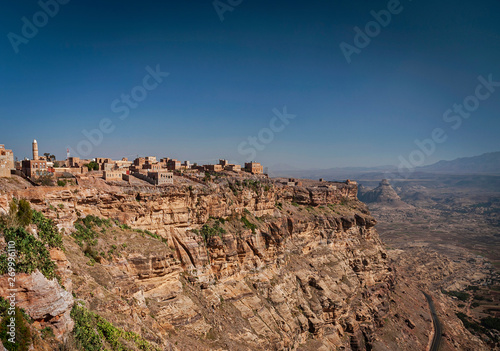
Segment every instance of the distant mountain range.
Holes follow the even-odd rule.
[[[430,165],[416,168],[418,171],[427,172],[432,172],[461,174],[484,173],[491,173],[495,174],[500,173],[500,152],[493,152],[487,153],[478,156],[458,158],[454,160],[448,161],[443,160]]]
[[[357,179],[371,177],[381,179],[386,177],[385,174],[390,173],[397,173],[396,167],[392,166],[364,167],[340,167],[325,169],[308,170],[292,169],[286,169],[286,165],[280,164],[279,166],[269,167],[269,175],[275,177],[279,176],[287,177],[317,179],[322,178],[330,180]],[[483,154],[478,156],[459,158],[449,161],[442,160],[430,165],[415,168],[414,173],[419,173],[460,174],[496,174],[500,175],[500,152],[492,152]]]

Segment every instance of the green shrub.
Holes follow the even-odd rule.
[[[199,230],[195,229],[191,230],[194,234],[201,235],[203,239],[206,243],[210,237],[214,236],[218,236],[222,238],[222,235],[226,233],[225,229],[221,227],[220,226],[221,222],[219,220],[215,221],[213,227],[208,224],[203,225],[201,229]]]
[[[254,235],[257,228],[257,226],[249,221],[244,215],[241,219],[241,220],[246,228],[251,229],[252,233],[254,233]]]
[[[461,312],[457,312],[459,313],[456,313],[457,317],[461,320],[464,326],[465,327],[471,331],[474,332],[480,332],[484,333],[484,328],[480,325],[473,321],[471,321],[467,315]]]
[[[168,240],[164,238],[157,234],[151,232],[147,230],[144,230],[144,233],[151,237],[156,239],[162,242],[166,245],[168,246]]]
[[[111,220],[107,219],[103,219],[93,215],[89,215],[83,218],[79,218],[75,223],[75,227],[76,231],[72,235],[76,240],[79,246],[83,247],[85,244],[89,246],[93,246],[97,245],[97,239],[99,235],[96,229],[100,227],[102,231],[112,226]]]
[[[132,332],[127,332],[122,329],[118,328],[99,315],[88,310],[82,306],[75,305],[71,312],[71,316],[75,323],[73,333],[78,344],[86,351],[95,351],[107,349],[108,344],[112,350],[127,350],[128,348],[124,341],[130,341],[135,343],[138,349],[147,351],[150,350],[159,350],[138,335]]]
[[[41,330],[41,334],[43,339],[52,338],[55,336],[52,328],[50,327],[45,327],[45,328]]]
[[[85,164],[83,165],[87,167],[89,171],[95,170],[99,170],[99,164],[93,161],[87,164]]]
[[[21,199],[18,204],[17,217],[18,220],[20,225],[26,226],[30,224],[31,224],[32,218],[32,210],[29,202],[23,199]]]
[[[476,286],[471,285],[467,286],[465,290],[470,291],[478,291],[479,289],[479,287],[477,286]]]
[[[56,278],[55,270],[57,265],[50,259],[49,252],[44,242],[37,240],[34,236],[30,234],[22,227],[15,228],[11,227],[4,230],[5,242],[14,241],[17,252],[16,263],[16,272],[30,274],[37,269],[47,278],[50,279]],[[8,274],[8,265],[7,254],[5,253],[0,256],[0,274]]]
[[[32,218],[33,223],[37,226],[38,231],[38,235],[41,240],[51,248],[58,248],[63,249],[63,241],[58,229],[53,220],[45,218],[43,214],[37,211],[33,211]]]
[[[498,318],[489,316],[485,318],[482,318],[481,321],[481,325],[488,329],[495,329],[498,331],[500,331],[500,318]]]
[[[470,296],[468,293],[456,291],[448,291],[442,290],[443,293],[448,295],[451,296],[457,297],[460,301],[466,301],[468,300]]]
[[[22,311],[22,310],[16,307],[13,316],[8,314],[9,302],[0,297],[0,314],[2,318],[0,324],[0,338],[5,348],[10,351],[28,351],[31,344],[31,333],[28,324],[29,320]],[[9,331],[8,325],[11,317],[15,317],[15,343],[9,341],[10,335],[6,333]]]

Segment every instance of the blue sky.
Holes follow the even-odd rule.
[[[440,2],[400,1],[400,9],[370,42],[347,61],[340,48],[342,41],[354,46],[355,26],[364,30],[367,23],[374,20],[370,12],[388,9],[388,1],[279,1],[274,3],[244,0],[224,13],[222,22],[212,1],[92,1],[78,2],[73,0],[65,4],[25,43],[12,46],[9,32],[22,37],[23,16],[33,23],[33,16],[42,9],[36,1],[9,2],[0,13],[0,26],[3,38],[0,42],[0,142],[21,158],[30,156],[32,138],[37,138],[41,153],[50,152],[62,159],[69,146],[74,156],[91,144],[87,157],[109,156],[115,158],[152,155],[212,163],[218,156],[242,163],[250,156],[239,151],[255,149],[255,159],[267,165],[282,163],[301,168],[319,168],[397,164],[399,156],[406,157],[417,148],[413,140],[430,138],[434,128],[442,128],[449,138],[425,158],[425,163],[500,150],[500,87],[479,105],[457,130],[443,120],[443,113],[474,93],[480,75],[500,82],[500,4],[496,1],[458,2],[445,0]],[[143,85],[148,66],[169,73],[123,120],[110,108],[113,101]],[[273,109],[282,111],[284,106],[294,117],[259,148],[248,145],[248,138],[265,135],[275,115]],[[103,120],[112,122],[112,133],[103,133],[102,141],[93,143],[82,132],[95,130]]]

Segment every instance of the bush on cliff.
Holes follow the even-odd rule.
[[[32,218],[32,222],[37,225],[38,231],[38,235],[41,241],[48,245],[51,248],[58,248],[63,249],[63,244],[62,237],[58,229],[53,220],[45,218],[43,214],[37,211],[33,211]]]
[[[56,278],[55,271],[56,267],[55,263],[51,260],[50,255],[45,243],[37,239],[22,227],[15,228],[12,227],[4,229],[4,236],[7,243],[11,241],[15,243],[15,249],[17,252],[15,262],[15,269],[16,273],[25,273],[30,274],[37,269],[48,279]],[[3,253],[0,257],[0,274],[7,274],[9,266],[8,265],[7,254]]]
[[[256,234],[255,233],[255,231],[257,228],[257,226],[249,221],[245,216],[242,216],[241,220],[245,227],[249,229],[251,229],[252,233]]]
[[[226,230],[220,226],[222,222],[221,219],[217,219],[212,226],[208,224],[204,224],[200,230],[195,229],[191,230],[194,234],[201,235],[205,243],[209,240],[208,239],[214,236],[218,236],[222,239],[222,235],[226,233]]]
[[[125,350],[129,349],[126,344],[126,341],[135,343],[136,347],[141,350],[156,350],[158,349],[138,335],[132,332],[127,332],[122,329],[118,328],[99,315],[88,310],[84,307],[80,305],[75,305],[71,312],[71,317],[75,323],[73,331],[75,337],[80,347],[87,351],[97,351],[105,349],[109,346],[113,350]]]
[[[72,235],[76,240],[79,246],[83,247],[85,243],[87,246],[93,246],[97,245],[97,238],[99,235],[95,229],[98,227],[104,229],[112,226],[110,219],[102,219],[96,216],[89,215],[84,218],[80,218],[76,221],[75,225],[76,231]]]
[[[10,304],[8,301],[0,297],[0,338],[5,348],[10,351],[28,351],[31,344],[31,333],[28,324],[30,320],[23,312],[22,310],[16,307],[12,316],[8,314]],[[7,334],[9,331],[10,318],[15,318],[15,342],[8,341],[11,339],[11,335]]]
[[[30,224],[32,220],[32,213],[33,213],[29,202],[23,199],[21,199],[18,204],[17,217],[18,220],[20,225],[26,226]]]

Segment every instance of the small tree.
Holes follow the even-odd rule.
[[[19,202],[18,206],[17,217],[18,220],[21,225],[26,226],[30,224],[32,220],[32,210],[30,204],[27,200],[23,199],[22,198]]]
[[[40,185],[47,186],[53,186],[54,184],[54,179],[52,175],[50,174],[46,174],[39,176],[36,180]]]
[[[212,179],[210,174],[209,172],[205,172],[205,175],[203,180],[205,181],[203,182],[207,182],[207,183],[211,181],[211,179]]]
[[[93,161],[87,164],[84,165],[87,166],[88,170],[90,171],[95,170],[99,170],[99,164]]]

